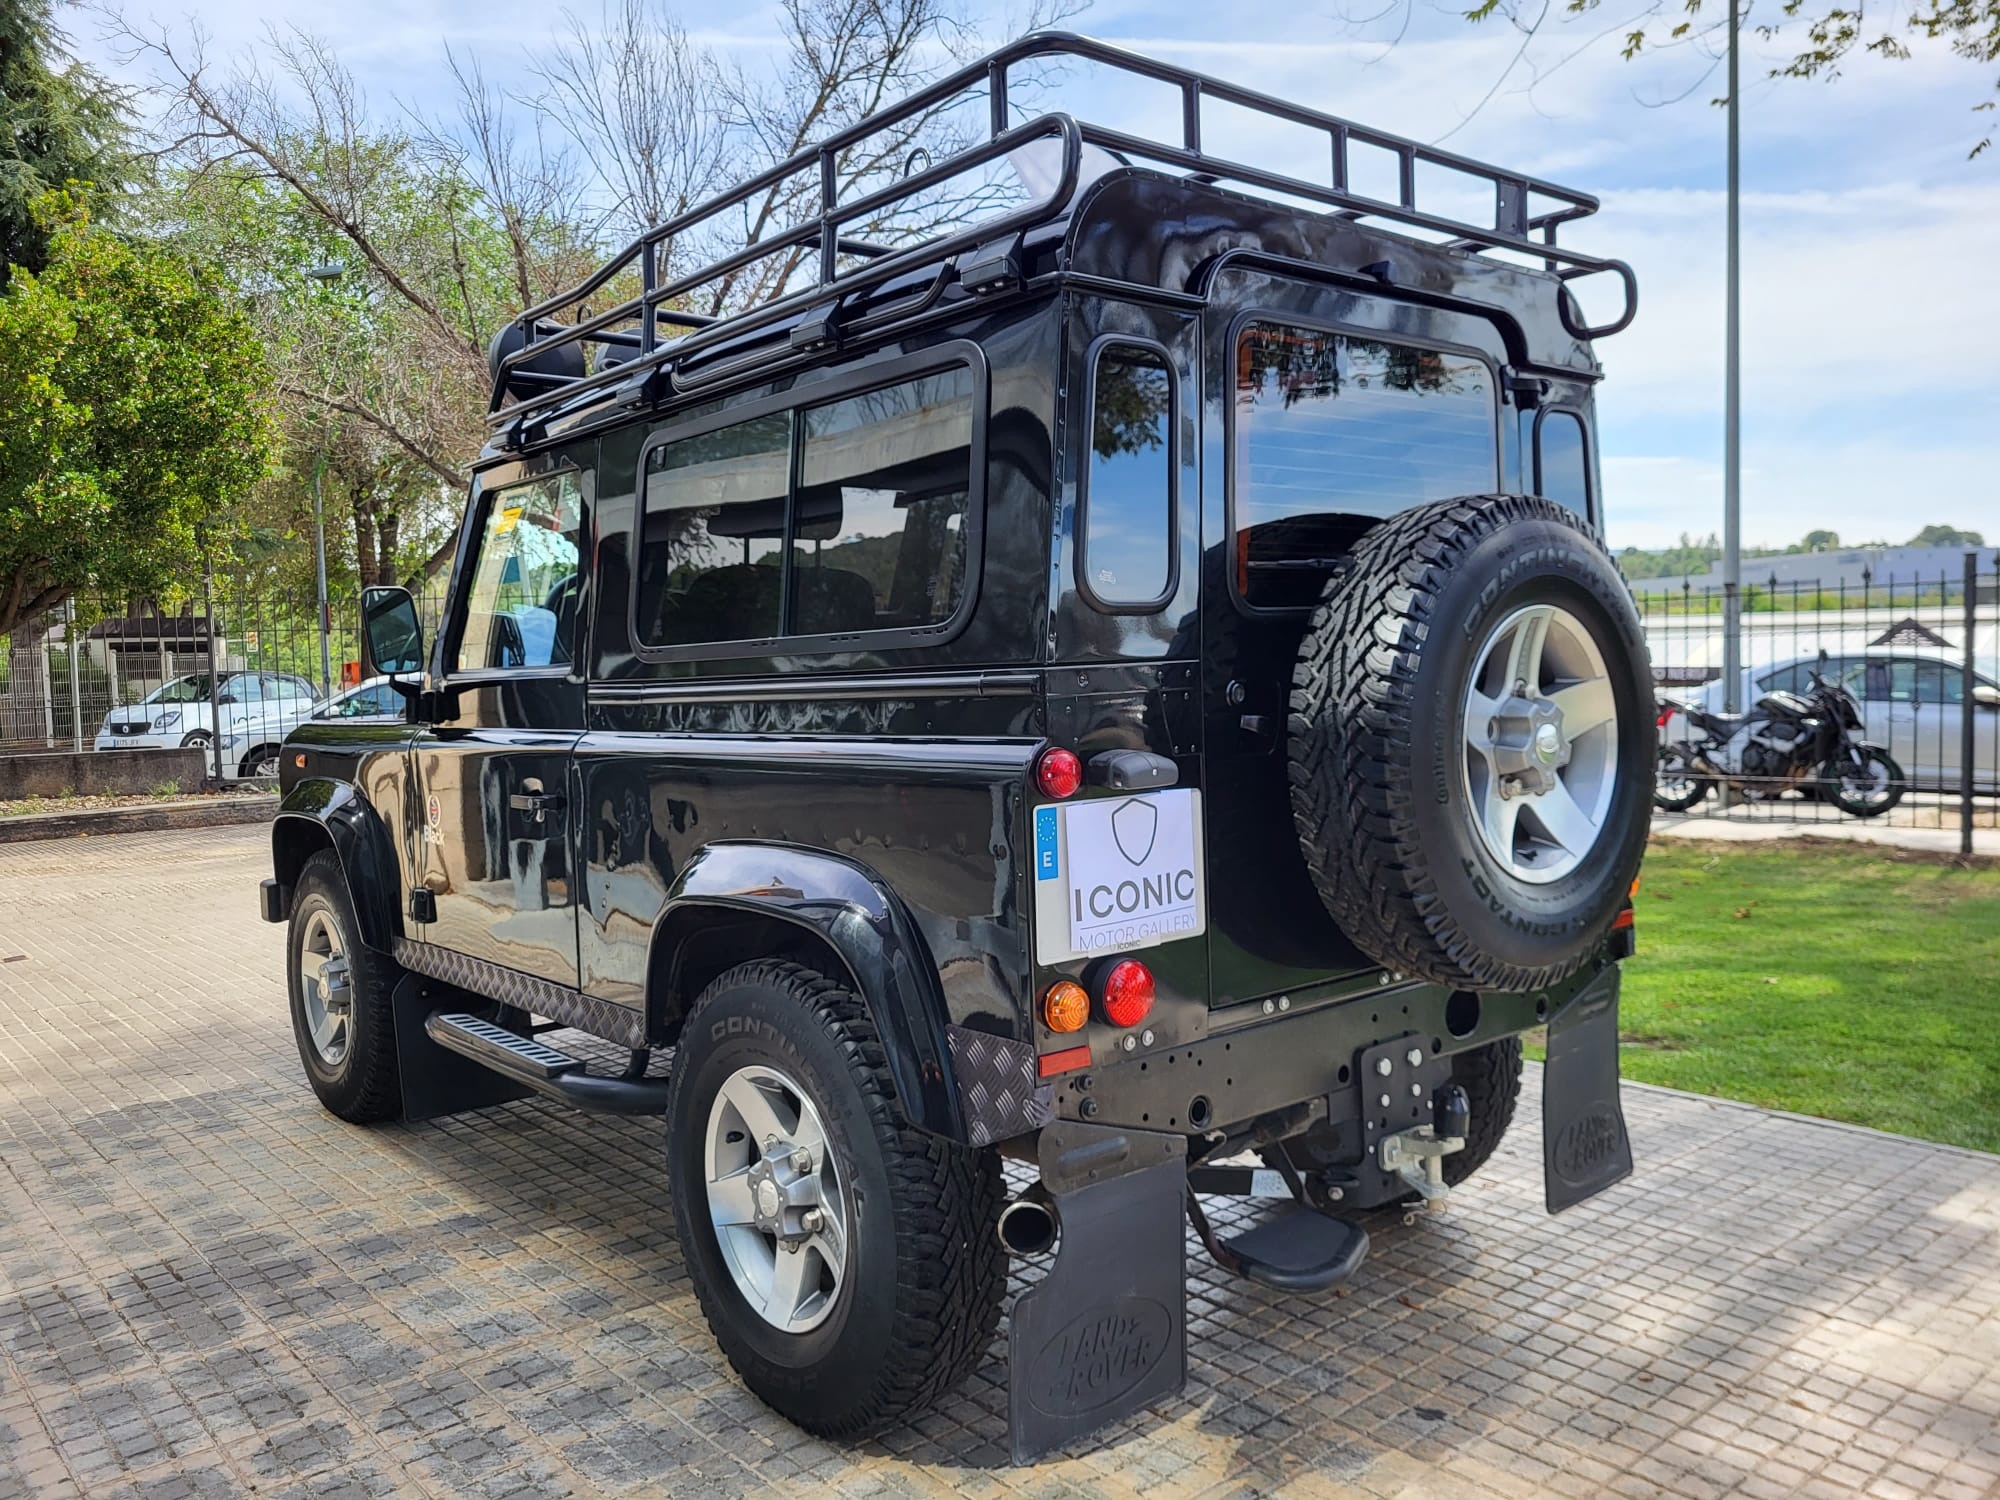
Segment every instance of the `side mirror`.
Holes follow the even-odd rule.
[[[379,670],[392,676],[422,671],[424,663],[423,635],[414,600],[408,590],[400,587],[375,586],[364,590],[362,600],[362,624],[370,658]]]
[[[1972,694],[1974,703],[1987,709],[2000,709],[2000,687],[1981,683],[1974,686]]]

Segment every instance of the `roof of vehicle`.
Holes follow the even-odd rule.
[[[1629,266],[1558,244],[1557,229],[1597,211],[1595,197],[1069,33],[1043,32],[1024,37],[647,231],[578,285],[521,314],[493,343],[495,453],[530,444],[551,421],[606,404],[649,405],[838,350],[842,341],[1000,293],[1038,291],[1064,275],[1144,297],[1201,303],[1220,264],[1233,260],[1292,261],[1372,287],[1390,283],[1414,299],[1482,302],[1533,318],[1519,362],[1595,371],[1587,343],[1627,326],[1637,294]],[[1182,99],[1179,139],[1159,140],[1053,113],[1022,120],[1009,93],[1014,68],[1041,60],[1078,60],[1175,87]],[[890,178],[842,179],[844,152],[888,129],[914,130],[947,106],[984,99],[985,137],[937,162]],[[1326,135],[1328,176],[1317,181],[1203,149],[1205,103],[1245,110]],[[1006,164],[1019,193],[992,212],[936,223],[893,244],[851,236],[923,196],[988,182]],[[790,189],[817,205],[795,222],[684,272],[687,248],[761,196]],[[1616,277],[1624,292],[1621,315],[1603,325],[1586,324],[1568,283],[1599,273]],[[1353,183],[1371,159],[1394,168],[1395,198],[1365,196]],[[1492,215],[1478,222],[1439,210],[1437,198],[1463,202],[1465,188],[1491,195]],[[761,266],[775,275],[773,296],[747,306],[734,300],[742,280]],[[587,305],[594,295],[617,299],[599,311]]]

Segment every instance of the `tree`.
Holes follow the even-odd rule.
[[[42,194],[74,183],[102,218],[125,174],[125,129],[122,93],[77,62],[58,63],[65,39],[52,22],[50,0],[8,0],[0,6],[0,288],[4,288],[13,265],[39,271],[47,258],[47,233],[33,209]]]
[[[1914,547],[1977,548],[1985,545],[1982,533],[1941,524],[1926,525],[1907,545]]]
[[[258,57],[221,69],[210,64],[201,36],[113,20],[133,55],[150,59],[164,83],[174,233],[207,246],[260,310],[298,471],[335,443],[374,453],[408,496],[455,488],[486,435],[489,340],[522,310],[584,280],[623,240],[926,83],[965,53],[974,33],[962,0],[780,0],[778,61],[768,73],[751,73],[691,40],[659,0],[607,0],[598,26],[576,22],[542,54],[539,91],[521,100],[490,87],[474,58],[451,57],[460,102],[448,119],[377,109],[326,43],[299,29],[275,32]],[[668,276],[793,226],[818,207],[817,171],[789,178],[669,249]],[[937,158],[964,138],[962,121],[940,113],[896,126],[839,154],[835,175],[846,202],[903,173],[923,152]],[[790,248],[747,263],[686,301],[703,312],[730,312],[785,292],[808,253]],[[936,194],[843,232],[877,241],[925,233],[982,202],[979,191]],[[303,296],[304,268],[337,257],[349,267],[338,287]],[[1039,0],[1031,25],[1063,16],[1069,0]],[[450,561],[446,537],[417,568],[420,572]],[[606,286],[597,308],[633,294],[637,284]],[[357,560],[365,571],[368,537],[357,534]]]
[[[36,619],[84,587],[125,594],[158,594],[201,574],[205,543],[219,542],[230,511],[266,471],[270,445],[265,366],[254,330],[207,273],[160,245],[126,240],[92,224],[78,197],[50,193],[35,206],[48,251],[40,274],[18,268],[0,302],[0,432],[0,634]]]
[[[1834,79],[1857,50],[1891,60],[1908,59],[1912,39],[1943,41],[1958,55],[1987,68],[2000,62],[2000,0],[1895,0],[1884,10],[1869,12],[1862,0],[1778,0],[1779,19],[1754,26],[1766,40],[1791,34],[1796,51],[1788,61],[1769,70],[1771,78]],[[1621,14],[1593,40],[1616,34],[1625,59],[1673,48],[1698,48],[1711,68],[1721,48],[1714,35],[1727,27],[1728,11],[1720,4],[1704,5],[1704,0],[1640,0],[1635,9]],[[1601,15],[1608,0],[1480,0],[1465,16],[1476,23],[1498,16],[1522,35],[1523,43],[1487,98],[1526,57],[1527,43],[1548,26],[1568,18]],[[1969,155],[1976,158],[1993,143],[1990,131],[1970,148]],[[1977,112],[1994,111],[1996,102],[1988,99],[1971,107]],[[1739,0],[1739,19],[1750,16],[1748,0]]]
[[[1816,553],[1837,550],[1841,544],[1837,533],[1831,530],[1817,529],[1808,532],[1802,540],[1802,550],[1808,553]]]

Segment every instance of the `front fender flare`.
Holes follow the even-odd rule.
[[[719,910],[745,912],[778,919],[815,934],[845,964],[876,1027],[903,1114],[917,1128],[963,1141],[967,1135],[948,1054],[946,1005],[930,950],[906,906],[874,873],[856,861],[822,850],[773,843],[724,841],[708,844],[686,865],[672,887],[654,939],[670,957],[670,981],[677,989],[681,947],[697,930],[705,914]]]
[[[339,859],[364,943],[371,949],[388,953],[403,930],[400,873],[390,834],[379,814],[352,783],[339,779],[314,777],[299,780],[287,791],[272,828],[273,868],[288,907],[298,870],[313,845],[325,840]],[[308,828],[318,829],[319,838],[309,833]]]

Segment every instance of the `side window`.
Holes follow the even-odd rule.
[[[1314,565],[1344,549],[1375,522],[1427,501],[1492,490],[1499,480],[1497,406],[1491,369],[1473,356],[1306,328],[1258,322],[1244,328],[1236,352],[1234,430],[1230,500],[1238,593],[1252,607],[1304,607],[1316,601],[1325,573]]]
[[[1764,694],[1779,691],[1801,691],[1805,680],[1805,669],[1796,663],[1762,675],[1757,680],[1758,690]]]
[[[780,633],[781,573],[790,469],[790,416],[778,413],[653,448],[647,460],[636,616],[636,639],[649,646],[760,639]]]
[[[1164,354],[1148,346],[1112,342],[1100,345],[1092,374],[1090,451],[1081,495],[1077,571],[1085,595],[1094,603],[1110,609],[1150,609],[1163,605],[1172,588],[1176,544],[1175,528],[1174,377]]]
[[[1961,705],[1964,700],[1962,675],[1959,670],[1937,661],[1918,659],[1900,659],[1887,663],[1888,697],[1893,702],[1927,705]]]
[[[968,589],[976,381],[970,368],[956,367],[822,404],[766,415],[657,446],[647,456],[634,626],[640,646],[661,648],[930,627],[954,617]]]
[[[568,472],[486,493],[482,498],[481,523],[464,600],[455,661],[459,671],[545,667],[568,662],[575,608],[583,498],[576,473]]]
[[[1536,422],[1536,493],[1588,518],[1590,511],[1589,461],[1583,425],[1576,413],[1562,409],[1544,409]]]
[[[954,615],[965,590],[973,388],[971,370],[959,367],[804,411],[786,635],[809,635],[937,625]]]

